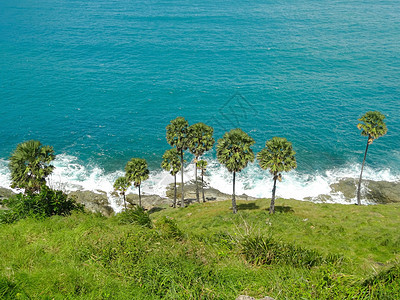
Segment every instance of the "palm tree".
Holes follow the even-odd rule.
[[[167,141],[171,146],[176,148],[180,156],[181,164],[181,207],[185,207],[184,200],[184,192],[183,171],[184,163],[183,158],[184,152],[188,147],[187,143],[188,137],[187,138],[188,133],[188,129],[189,123],[182,117],[178,117],[175,119],[170,121],[166,128],[166,137]]]
[[[274,185],[273,184],[271,203],[269,211],[270,214],[275,212],[275,203],[276,181],[277,180],[281,181],[282,175],[280,173],[284,171],[287,172],[297,167],[295,156],[295,152],[292,147],[292,143],[285,138],[277,137],[273,137],[272,139],[267,141],[264,148],[257,155],[257,159],[262,169],[269,169],[271,174],[273,175]]]
[[[133,182],[134,186],[138,188],[139,192],[139,206],[142,207],[141,202],[141,193],[140,186],[141,188],[141,183],[149,178],[149,172],[147,163],[145,159],[137,158],[132,158],[127,164],[125,167],[126,174],[125,177],[126,177],[128,181]]]
[[[176,186],[176,175],[179,171],[181,167],[181,162],[179,158],[179,154],[177,150],[174,148],[172,149],[166,150],[163,156],[162,155],[163,160],[161,164],[161,167],[165,170],[170,172],[170,174],[174,176],[174,198],[173,207],[176,208],[177,189]]]
[[[23,189],[27,192],[35,193],[40,192],[42,186],[46,185],[46,177],[52,173],[54,167],[49,163],[55,159],[53,147],[49,146],[43,146],[39,141],[31,140],[18,144],[14,152],[11,154],[9,167],[11,172],[12,188],[16,188]]]
[[[197,202],[200,202],[199,195],[198,181],[197,174],[197,162],[200,156],[202,156],[205,152],[211,150],[215,142],[213,137],[213,133],[214,129],[206,124],[200,122],[190,126],[188,129],[188,146],[189,150],[195,157],[194,163],[195,165],[195,176],[196,192],[196,196]]]
[[[378,137],[384,136],[387,132],[387,127],[384,121],[385,117],[383,114],[378,111],[369,111],[363,115],[358,121],[362,122],[356,126],[361,131],[361,135],[369,137],[368,138],[366,147],[363,161],[359,180],[357,194],[357,205],[361,205],[360,197],[361,191],[361,187],[362,175],[365,162],[369,145],[373,143],[374,140],[380,138]]]
[[[217,149],[217,160],[227,168],[229,172],[233,173],[233,188],[232,203],[233,213],[237,213],[237,209],[235,195],[235,177],[237,172],[239,172],[247,166],[248,162],[252,162],[254,159],[254,154],[251,147],[255,142],[253,138],[252,138],[240,129],[232,129],[231,131],[224,134],[223,138],[218,140]]]
[[[199,160],[198,162],[197,160],[196,168],[200,170],[201,170],[201,175],[202,189],[202,193],[203,203],[205,203],[204,186],[204,174],[206,170],[207,165],[207,161],[203,160]]]
[[[131,182],[125,177],[123,176],[117,178],[113,186],[115,191],[120,192],[120,196],[121,194],[123,197],[124,202],[125,210],[127,209],[126,202],[126,193],[127,189],[131,186]]]

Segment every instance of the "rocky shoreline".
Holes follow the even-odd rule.
[[[363,180],[363,199],[369,204],[384,204],[400,202],[400,182],[375,181],[369,180]],[[115,213],[110,204],[107,193],[101,190],[93,191],[82,190],[70,192],[69,195],[75,197],[78,203],[83,204],[87,210],[100,213],[106,216],[110,216]],[[332,195],[340,195],[343,199],[350,204],[354,202],[358,180],[354,178],[342,178],[337,183],[331,184],[331,193],[320,195],[314,198],[305,198],[304,200],[316,202],[333,202]],[[142,204],[145,209],[150,210],[159,207],[165,207],[172,206],[173,200],[173,187],[171,184],[167,191],[167,197],[165,198],[155,195],[142,195]],[[206,201],[222,201],[231,199],[231,195],[223,193],[216,189],[208,187],[204,189]],[[194,184],[185,184],[185,204],[196,202],[196,193]],[[138,204],[140,198],[135,194],[127,194],[128,207],[132,207]],[[0,187],[0,200],[11,196],[15,193],[9,189]],[[256,200],[256,198],[244,194],[235,196],[237,200]],[[179,203],[180,199],[180,187],[178,187],[177,203]],[[200,201],[202,201],[201,192],[200,193]],[[3,209],[0,204],[0,209]]]
[[[384,204],[400,202],[400,182],[377,181],[369,180],[362,180],[362,200],[369,204]],[[330,185],[331,190],[330,194],[323,194],[313,198],[307,198],[303,199],[316,202],[332,202],[332,195],[340,195],[345,202],[349,203],[355,203],[356,191],[357,191],[358,179],[352,178],[342,178],[337,182]]]

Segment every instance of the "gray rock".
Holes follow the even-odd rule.
[[[143,208],[149,210],[155,207],[162,206],[167,206],[172,205],[172,203],[171,199],[165,198],[163,198],[157,195],[142,195],[141,198]],[[129,194],[126,196],[126,200],[129,204],[134,205],[138,205],[139,203],[139,195],[135,194]]]
[[[400,202],[400,182],[377,181],[367,180],[363,180],[361,185],[365,188],[362,191],[362,199],[365,199],[369,202],[383,204],[391,203]],[[355,198],[357,190],[358,183],[358,179],[350,178],[343,178],[337,183],[332,184],[331,187],[333,193],[341,192],[348,201]]]
[[[111,216],[114,212],[108,201],[107,195],[105,192],[95,193],[91,191],[75,191],[69,193],[69,196],[75,197],[77,202],[84,205],[87,210],[94,212],[99,212],[106,216]]]
[[[232,199],[232,195],[223,193],[216,189],[209,187],[204,188],[205,197],[206,201],[223,201]],[[196,202],[196,185],[192,183],[188,183],[190,184],[185,184],[184,188],[185,194],[185,201],[189,202]],[[255,200],[258,199],[244,194],[242,195],[236,195],[236,200]],[[173,200],[174,193],[173,184],[171,184],[167,190],[167,197]],[[181,189],[179,183],[177,186],[177,201],[179,201],[181,197]],[[199,190],[200,202],[202,202],[202,192],[200,186]]]

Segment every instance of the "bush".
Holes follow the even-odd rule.
[[[24,218],[29,217],[42,218],[57,215],[65,216],[70,215],[73,210],[83,211],[83,205],[76,203],[75,199],[70,197],[61,191],[53,190],[45,186],[43,186],[39,194],[32,193],[22,194],[18,194],[4,201],[4,204],[9,208],[0,214],[0,223],[12,223]]]
[[[399,299],[400,295],[400,262],[395,262],[390,268],[386,269],[367,279],[362,283],[362,287],[367,288],[367,293],[370,298],[377,299]]]
[[[9,280],[8,278],[4,277],[0,277],[0,299],[5,299],[3,300],[10,299],[29,299],[28,295],[15,283]]]
[[[338,255],[329,255],[325,257],[315,250],[306,249],[301,247],[277,241],[270,237],[263,237],[257,236],[255,237],[246,237],[241,243],[242,248],[241,252],[245,257],[248,262],[257,265],[268,265],[281,263],[297,267],[305,267],[309,268],[315,266],[319,266],[325,264],[332,264],[341,263],[342,257]]]
[[[160,232],[163,237],[167,238],[183,239],[183,233],[178,227],[176,221],[168,217],[165,216],[159,220],[156,225]]]
[[[119,224],[135,224],[150,228],[152,228],[152,222],[148,213],[143,208],[139,206],[136,206],[132,209],[123,211],[116,216],[117,219]]]

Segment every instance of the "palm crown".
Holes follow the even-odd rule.
[[[131,183],[126,177],[122,176],[123,177],[118,177],[114,183],[113,187],[114,187],[115,190],[121,192],[121,194],[124,194],[127,190],[131,184]]]
[[[145,159],[137,158],[132,158],[127,164],[125,167],[126,175],[127,180],[128,180],[134,183],[135,187],[141,186],[140,185],[143,180],[144,181],[149,178],[149,172],[147,163]]]
[[[238,128],[224,134],[223,138],[218,140],[217,149],[217,158],[219,162],[225,165],[230,172],[239,172],[247,166],[248,162],[252,162],[254,159],[254,154],[251,148],[251,146],[255,143],[254,139],[249,136],[245,132]]]
[[[213,137],[213,132],[214,132],[213,128],[205,124],[200,122],[190,126],[188,129],[188,147],[191,153],[197,157],[202,155],[213,147],[215,141]]]
[[[370,111],[366,113],[359,119],[358,119],[360,122],[357,126],[358,129],[362,130],[361,133],[364,136],[368,136],[370,140],[369,141],[371,144],[373,140],[378,138],[386,134],[387,132],[387,128],[385,123],[384,122],[385,116],[381,113],[377,111]]]
[[[175,175],[180,171],[181,165],[181,164],[178,151],[174,148],[172,149],[166,150],[163,156],[162,155],[163,160],[161,164],[161,166],[164,170],[169,171],[171,175]]]
[[[177,118],[173,120],[167,125],[166,130],[167,130],[166,135],[167,142],[173,147],[176,147],[179,152],[187,149],[188,122],[182,117],[177,117]]]
[[[54,166],[48,164],[55,159],[53,147],[49,146],[43,146],[39,141],[31,140],[18,144],[16,150],[11,154],[9,167],[11,172],[12,188],[20,188],[34,192],[40,191],[41,186],[46,185],[46,177],[52,173]]]
[[[292,144],[285,138],[277,137],[273,137],[272,139],[267,141],[264,149],[261,150],[257,155],[257,159],[262,169],[269,169],[270,173],[275,174],[285,171],[289,171],[297,167],[295,156],[295,152],[292,147]]]
[[[197,161],[196,165],[197,169],[201,170],[201,171],[205,172],[207,165],[207,161],[205,160],[201,160]]]

